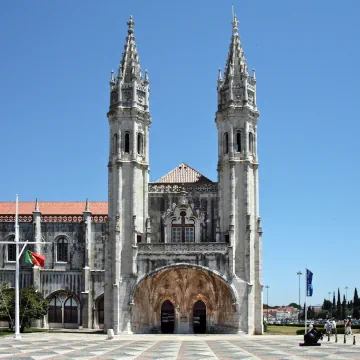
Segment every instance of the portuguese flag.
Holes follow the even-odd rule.
[[[44,267],[45,256],[32,252],[29,250],[27,250],[25,254],[25,261],[26,263],[33,264],[39,266]]]

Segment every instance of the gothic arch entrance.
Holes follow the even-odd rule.
[[[162,304],[161,309],[161,332],[165,334],[174,333],[174,327],[175,313],[173,304],[168,300],[167,300]]]
[[[193,330],[194,334],[202,334],[206,333],[206,326],[207,328],[206,319],[206,306],[203,301],[199,300],[194,304],[193,309]]]

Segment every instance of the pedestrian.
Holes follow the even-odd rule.
[[[336,323],[335,318],[332,318],[332,323],[331,321],[332,327],[332,333],[336,335],[337,333]]]
[[[332,324],[330,320],[331,319],[327,319],[326,323],[324,325],[325,330],[327,335],[330,335],[331,334]]]
[[[345,334],[348,335],[353,335],[351,327],[352,326],[351,317],[349,317],[346,322],[345,325]]]

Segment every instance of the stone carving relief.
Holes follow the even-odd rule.
[[[216,193],[217,191],[217,183],[209,184],[193,185],[195,184],[162,184],[150,183],[149,186],[149,192],[152,193],[180,193],[183,191],[190,192],[194,191],[195,192],[209,192]]]

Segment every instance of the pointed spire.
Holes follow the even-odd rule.
[[[222,82],[223,78],[222,80],[222,75],[221,68],[219,68],[218,71],[218,82]]]
[[[231,38],[231,42],[229,47],[229,51],[227,60],[224,75],[224,81],[226,84],[229,80],[231,76],[238,77],[241,73],[246,71],[246,62],[242,48],[242,43],[241,45],[240,37],[238,31],[238,26],[239,22],[234,12],[234,8],[232,5],[232,30],[233,34]]]
[[[38,198],[36,198],[35,205],[35,212],[39,212],[40,211],[39,208]]]
[[[256,81],[256,77],[255,70],[253,67],[252,72],[252,77],[253,81]]]
[[[126,42],[120,65],[125,81],[125,83],[130,83],[134,79],[141,81],[141,75],[139,59],[136,46],[134,34],[134,27],[135,23],[133,20],[132,16],[130,16],[130,20],[127,22],[128,28],[128,34],[126,38]]]
[[[90,212],[88,198],[86,198],[85,211],[86,212]]]
[[[149,70],[145,69],[145,76],[144,80],[148,83],[149,82],[148,71]]]
[[[110,83],[111,85],[115,83],[114,72],[112,68],[111,74]]]

